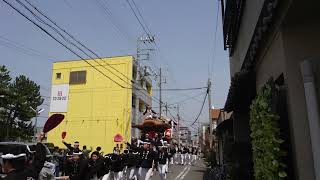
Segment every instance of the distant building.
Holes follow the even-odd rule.
[[[179,131],[180,137],[180,143],[184,145],[190,145],[191,143],[191,132],[188,127],[180,127]]]
[[[54,62],[52,70],[52,85],[50,111],[49,115],[56,113],[60,113],[65,115],[64,121],[57,127],[48,134],[48,142],[51,142],[58,146],[63,146],[61,142],[62,138],[61,136],[62,132],[66,132],[66,136],[65,141],[71,143],[75,141],[79,141],[81,146],[83,145],[95,147],[100,146],[105,153],[110,152],[116,144],[113,139],[117,135],[122,136],[124,141],[130,141],[131,136],[139,136],[139,130],[131,128],[132,123],[137,124],[141,121],[142,115],[145,109],[146,105],[151,105],[152,83],[150,79],[142,75],[137,63],[132,56],[121,56],[119,57],[110,57],[101,59],[87,60],[91,65],[82,60]]]
[[[200,125],[199,141],[199,145],[203,151],[211,149],[208,147],[210,147],[209,134],[209,124],[205,123]]]
[[[222,110],[219,109],[211,109],[212,126],[212,132],[213,136],[212,134],[213,138],[212,141],[213,146],[212,146],[215,151],[216,151],[217,147],[217,140],[216,135],[215,131],[216,133],[217,122],[220,115],[220,111]]]

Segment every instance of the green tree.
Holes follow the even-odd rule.
[[[4,120],[4,116],[5,107],[7,106],[8,102],[8,97],[7,95],[9,91],[9,87],[11,80],[11,78],[9,74],[10,73],[8,69],[4,66],[0,66],[0,139],[5,136],[6,128]]]
[[[11,78],[9,74],[10,73],[6,67],[4,66],[0,66],[0,99],[1,97],[0,102],[0,107],[3,107],[5,103],[5,95],[8,93],[8,89],[11,81]]]
[[[5,97],[6,102],[4,104],[0,116],[4,125],[5,131],[1,131],[6,133],[0,133],[0,139],[9,138],[15,138],[19,137],[23,139],[29,139],[33,134],[33,128],[32,124],[31,119],[37,115],[31,108],[35,109],[43,103],[43,99],[41,98],[40,91],[40,86],[25,76],[21,75],[16,77],[14,81],[8,85]]]

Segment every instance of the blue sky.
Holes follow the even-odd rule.
[[[208,70],[213,83],[212,100],[214,107],[223,107],[230,83],[228,52],[223,50],[221,18],[219,11],[218,23],[216,21],[219,0],[134,0],[141,11],[147,25],[153,34],[160,49],[154,52],[151,59],[154,69],[162,67],[167,81],[163,88],[177,88],[200,87],[205,86],[208,78]],[[77,38],[82,41],[101,56],[136,55],[136,39],[144,33],[125,0],[29,0],[35,5]],[[77,58],[14,11],[2,1],[0,1],[0,52],[1,56],[0,63],[5,65],[10,69],[12,76],[24,74],[42,86],[41,93],[45,96],[50,96],[51,72],[52,62],[60,60],[72,60]],[[181,114],[185,121],[193,121],[200,109],[204,95],[202,95],[181,105]],[[189,91],[185,92],[163,92],[164,100],[169,104],[202,93],[199,91]],[[204,111],[200,118],[201,122],[208,122],[208,106],[206,102]],[[101,2],[108,6],[111,16],[103,14]],[[8,40],[23,46],[24,50],[18,49],[8,44]],[[215,34],[216,22],[218,24],[216,38]],[[40,116],[47,117],[47,111]],[[43,124],[45,117],[39,121]],[[185,126],[191,122],[183,122]],[[45,104],[50,104],[46,99]],[[175,114],[175,109],[170,110]],[[49,109],[44,104],[44,108]]]

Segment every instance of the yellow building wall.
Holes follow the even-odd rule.
[[[104,153],[111,153],[115,144],[113,140],[115,135],[118,133],[122,135],[125,141],[130,141],[131,135],[131,111],[132,91],[131,87],[133,59],[133,56],[123,56],[119,57],[114,57],[87,61],[107,76],[114,80],[123,86],[129,88],[123,88],[118,85],[93,68],[83,60],[75,61],[56,62],[53,64],[52,81],[52,85],[65,84],[69,84],[69,76],[71,71],[78,71],[87,70],[86,83],[74,85],[70,84],[69,88],[68,105],[68,109],[66,113],[62,113],[65,117],[64,121],[57,127],[48,133],[48,142],[53,142],[56,146],[63,147],[61,134],[63,131],[67,132],[65,141],[72,144],[75,141],[79,141],[81,148],[85,144],[89,150],[91,146],[95,150],[96,146],[101,146]],[[61,79],[56,79],[56,73],[61,73]],[[110,65],[122,73],[121,74],[110,67]],[[53,114],[50,111],[49,116]],[[124,73],[126,77],[122,75]]]

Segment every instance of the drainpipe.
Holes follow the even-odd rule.
[[[301,62],[300,67],[303,79],[304,85],[305,94],[307,110],[308,119],[309,123],[311,140],[313,157],[314,165],[314,170],[316,178],[316,180],[320,180],[320,170],[319,172],[320,166],[320,126],[319,109],[319,105],[317,101],[317,98],[315,80],[314,75],[312,69],[312,63],[308,60],[304,60],[306,61]]]

